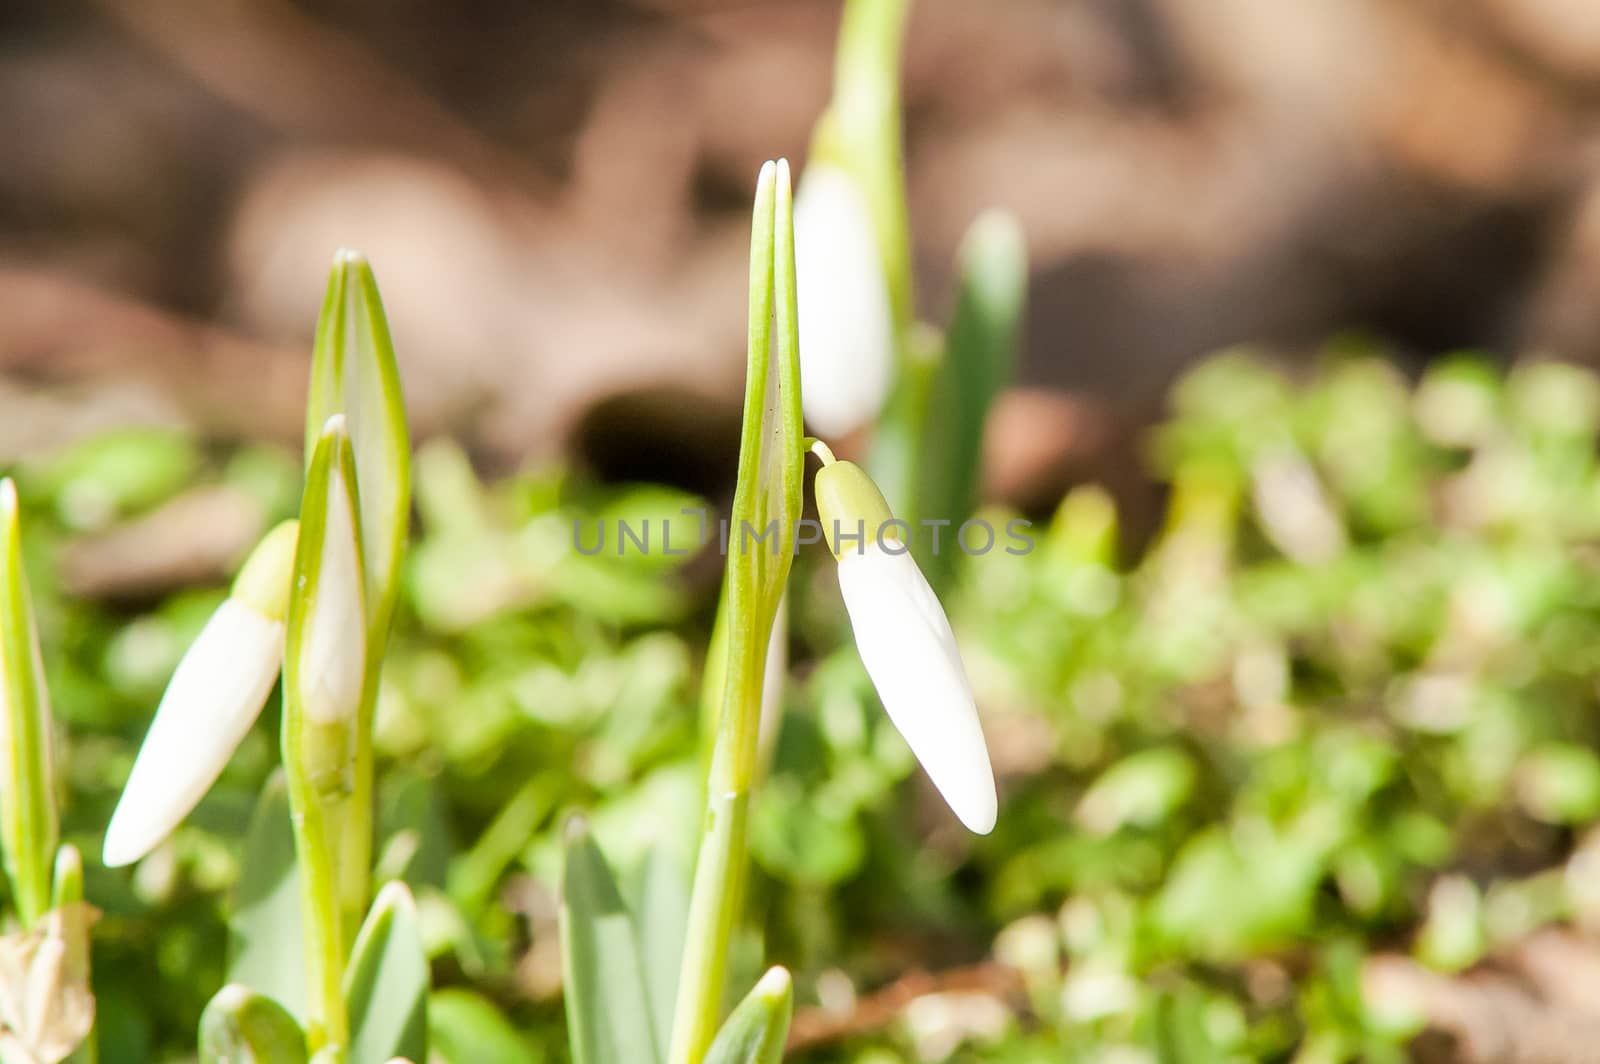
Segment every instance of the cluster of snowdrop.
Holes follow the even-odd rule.
[[[848,550],[839,531],[829,543],[861,660],[891,720],[961,823],[980,835],[996,825],[997,792],[980,720],[950,624],[912,544],[880,532],[900,526],[879,482],[904,510],[934,509],[941,500],[918,472],[937,465],[952,509],[970,508],[978,429],[996,383],[987,366],[1011,334],[984,326],[984,299],[963,299],[946,351],[914,353],[895,82],[907,0],[850,0],[842,33],[838,85],[796,196],[784,161],[762,169],[753,217],[749,344],[744,423],[732,517],[742,527],[777,528],[780,544],[728,552],[717,636],[707,657],[707,719],[716,736],[707,771],[706,806],[676,986],[649,985],[628,943],[608,931],[620,910],[640,936],[645,916],[626,913],[606,862],[578,820],[569,829],[562,915],[567,1010],[574,1058],[589,1064],[769,1064],[781,1057],[793,990],[783,969],[772,969],[729,1016],[722,1015],[730,937],[738,921],[750,796],[784,672],[785,599],[808,453],[822,460],[812,487],[823,528],[878,528],[881,535]],[[264,536],[171,676],[104,836],[103,861],[110,868],[135,863],[163,843],[213,785],[281,682],[284,808],[261,800],[289,823],[301,906],[292,923],[266,929],[304,942],[304,978],[277,985],[225,986],[202,1023],[201,1059],[370,1064],[426,1058],[427,967],[408,893],[394,882],[372,896],[373,714],[409,522],[411,457],[397,368],[372,270],[356,252],[338,253],[318,326],[307,415],[305,487],[299,515]],[[15,489],[0,481],[0,505],[10,544],[0,572],[0,688],[9,761],[0,772],[0,840],[24,925],[67,911],[82,890],[74,852],[57,853],[50,787],[49,710],[18,558]],[[801,431],[805,423],[822,436],[856,441],[870,427],[887,483]],[[12,1018],[0,992],[0,1058]],[[937,442],[925,430],[934,414],[948,419]]]

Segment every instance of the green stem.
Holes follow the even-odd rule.
[[[319,725],[293,712],[285,714],[284,755],[302,886],[307,935],[306,950],[309,998],[308,1043],[315,1049],[327,1049],[341,1061],[349,1040],[343,985],[345,948],[340,901],[340,828],[346,820],[352,795],[350,729],[343,724]]]
[[[749,547],[741,540],[728,552],[725,581],[726,649],[721,655],[724,674],[714,699],[721,704],[707,779],[707,813],[696,865],[668,1059],[671,1064],[700,1064],[715,1035],[722,1006],[730,944],[738,918],[746,871],[748,809],[757,760],[765,655],[792,557],[793,523],[799,517],[802,463],[791,200],[787,165],[781,162],[762,168],[752,220],[748,364],[738,477],[731,517],[736,537],[746,526],[765,528],[770,517],[780,530],[776,553]]]
[[[371,898],[371,872],[374,841],[375,777],[373,730],[385,639],[381,634],[373,637],[363,682],[362,702],[357,718],[352,785],[343,836],[344,845],[340,863],[339,894],[343,927],[342,948],[347,955],[364,920]]]
[[[697,860],[668,1064],[699,1064],[715,1035],[720,1015],[730,944],[740,910],[746,872],[745,859],[750,791],[757,753],[765,647],[772,618],[764,625],[755,623],[748,610],[734,617],[723,708],[708,778],[707,815]]]

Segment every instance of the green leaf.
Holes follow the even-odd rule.
[[[290,808],[283,774],[280,769],[267,779],[247,830],[239,880],[229,928],[231,960],[227,970],[229,980],[287,1005],[296,1016],[304,1018],[306,969],[302,952],[304,939],[301,897]]]
[[[687,875],[663,845],[658,845],[650,852],[643,867],[636,911],[643,968],[656,1043],[665,1047],[670,1041],[672,1017],[687,926],[689,903],[689,885]]]
[[[730,1015],[718,1033],[704,1059],[704,1064],[780,1064],[792,1014],[792,981],[787,971],[780,966],[768,971]]]
[[[49,908],[58,834],[53,774],[51,713],[35,622],[21,556],[19,500],[12,480],[0,478],[0,752],[0,845],[18,914],[25,925],[32,926]]]
[[[409,525],[411,465],[409,436],[398,368],[383,307],[371,267],[359,252],[342,250],[336,255],[316,332],[305,435],[308,464],[327,419],[338,413],[346,416],[359,482],[363,561],[367,588],[368,631],[379,648],[385,639],[397,589],[399,569]]]
[[[921,480],[920,517],[951,522],[937,555],[918,540],[931,579],[943,579],[956,555],[953,534],[972,513],[977,502],[985,426],[993,401],[1015,372],[1027,280],[1026,248],[1020,226],[1010,214],[993,210],[980,216],[968,230],[959,253],[960,282],[956,306],[946,335],[944,354],[931,389],[924,453],[920,458]]]
[[[240,984],[229,984],[218,991],[202,1013],[199,1031],[200,1064],[304,1064],[308,1060],[304,1036],[294,1017],[279,1003]]]
[[[532,1051],[513,1027],[492,1004],[476,993],[457,987],[433,993],[429,1003],[429,1040],[430,1058],[446,1064],[536,1064],[542,1058]]]
[[[383,1064],[398,1055],[421,1061],[427,1056],[429,970],[422,944],[416,907],[409,889],[396,880],[383,886],[356,940],[344,979],[351,1029],[350,1064]]]
[[[568,824],[560,916],[566,1008],[570,1047],[575,1064],[648,1064],[663,1059],[655,1035],[643,957],[637,930],[605,860],[580,818]]]

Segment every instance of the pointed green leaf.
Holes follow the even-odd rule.
[[[992,210],[979,217],[968,230],[959,253],[960,280],[957,301],[929,402],[928,425],[937,429],[927,433],[921,462],[921,518],[950,521],[936,556],[919,540],[920,555],[932,579],[944,576],[958,551],[952,548],[955,531],[971,515],[977,502],[985,425],[994,399],[1014,375],[1027,280],[1026,248],[1020,226],[1010,214]]]
[[[230,961],[227,972],[229,980],[283,1004],[302,1019],[306,1003],[303,918],[291,814],[283,773],[279,769],[268,780],[258,800],[247,831],[230,926]]]
[[[242,985],[230,984],[218,991],[202,1013],[199,1031],[200,1064],[305,1064],[308,1059],[304,1036],[294,1017],[277,1002]]]
[[[581,820],[575,818],[568,826],[560,916],[565,1002],[573,1064],[650,1064],[662,1059],[654,1033],[643,959],[637,931],[606,861]]]
[[[686,873],[663,846],[657,845],[648,855],[642,870],[636,913],[644,977],[652,1013],[652,1022],[657,1045],[664,1046],[670,1043],[672,1015],[687,928],[689,901],[689,885]]]
[[[33,925],[49,908],[58,831],[53,780],[51,713],[35,622],[21,556],[19,501],[12,480],[0,478],[0,752],[0,844],[16,907],[24,925]]]
[[[381,1064],[398,1055],[421,1061],[427,1056],[429,968],[422,944],[416,907],[409,889],[397,880],[386,885],[380,892],[356,940],[344,981],[351,1028],[350,1064]]]
[[[779,966],[768,971],[730,1015],[718,1033],[706,1055],[704,1064],[780,1064],[792,1014],[792,982],[787,971]]]
[[[437,992],[431,997],[429,1007],[429,1039],[430,1059],[446,1064],[537,1064],[538,1058],[514,1028],[497,1009],[480,995],[464,989],[454,988]]]
[[[409,436],[397,362],[373,271],[361,253],[343,249],[336,255],[316,333],[306,427],[306,452],[308,463],[327,418],[339,413],[346,417],[360,478],[360,503],[369,631],[380,649],[385,638],[397,588],[397,577],[409,525],[411,462]]]

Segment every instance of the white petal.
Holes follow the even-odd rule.
[[[283,653],[284,627],[230,597],[215,612],[179,664],[165,692],[110,823],[104,845],[104,863],[111,868],[128,864],[144,856],[174,829],[212,785],[259,714],[278,676]]]
[[[816,165],[805,170],[794,200],[795,254],[804,419],[821,436],[845,435],[876,417],[889,391],[893,366],[893,331],[887,286],[866,203],[854,180],[836,166]]]
[[[909,554],[891,554],[870,543],[862,553],[848,552],[839,561],[839,583],[851,619],[859,654],[891,719],[957,817],[973,832],[986,835],[996,823],[997,802],[993,773],[975,705],[952,632],[941,604]]]
[[[303,706],[307,715],[318,723],[329,724],[353,718],[359,706],[365,665],[365,619],[359,549],[343,476],[335,468],[329,475],[329,498],[314,602],[302,655]]]

